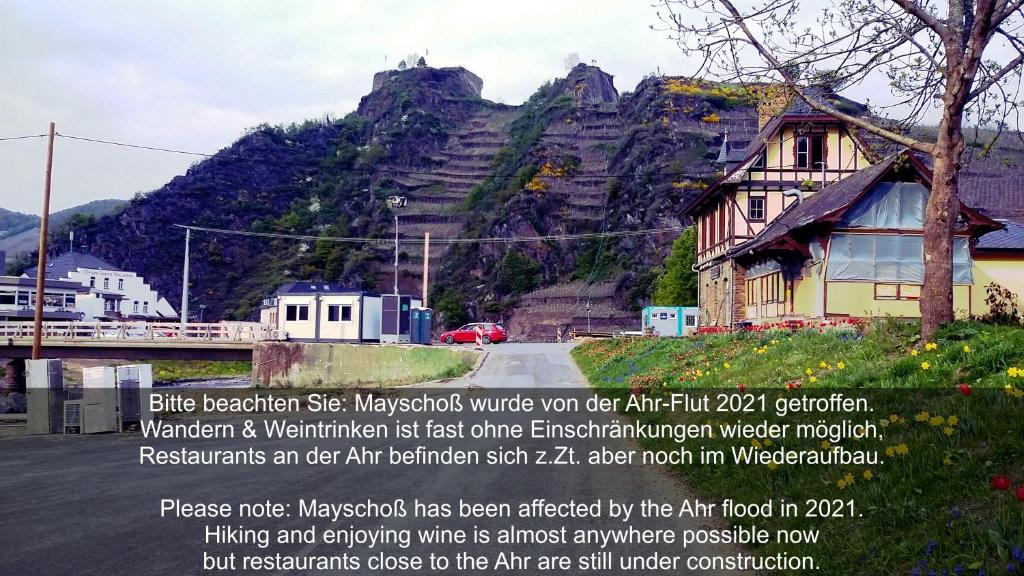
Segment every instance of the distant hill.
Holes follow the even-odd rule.
[[[24,259],[38,248],[39,222],[40,218],[35,215],[19,213],[0,208],[0,251],[7,252],[7,262],[12,263],[20,258]],[[114,213],[125,206],[126,201],[115,199],[105,199],[92,201],[82,205],[52,213],[50,217],[50,230],[61,231],[74,221],[84,226],[92,224],[97,218]]]

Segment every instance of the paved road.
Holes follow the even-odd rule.
[[[139,435],[115,434],[85,437],[35,437],[0,441],[0,533],[5,535],[0,554],[0,574],[120,575],[243,574],[242,570],[202,572],[203,551],[224,556],[232,550],[203,542],[205,521],[159,518],[160,498],[179,498],[187,502],[259,502],[268,500],[291,504],[291,518],[259,521],[232,519],[222,523],[278,529],[363,527],[427,528],[437,525],[466,528],[488,524],[487,520],[434,519],[313,521],[297,517],[299,498],[331,502],[392,501],[397,499],[429,501],[520,502],[540,498],[552,501],[612,499],[637,503],[641,498],[678,504],[688,497],[684,489],[658,468],[641,466],[489,466],[485,465],[403,466],[144,466],[137,463],[140,444],[170,449],[183,445],[206,449],[239,449],[248,445],[243,440],[145,440]],[[470,381],[483,388],[430,394],[499,395],[498,387],[579,386],[584,381],[568,355],[569,345],[508,344],[490,347],[487,360],[475,376],[451,382],[450,386],[464,387]],[[492,545],[481,547],[413,545],[405,554],[453,553],[464,549],[483,554],[515,552],[536,557],[539,547],[527,544]],[[314,446],[347,450],[352,440],[259,440],[258,447],[267,451],[291,449],[303,452]],[[322,544],[288,547],[287,553],[306,555],[341,554],[339,547]],[[424,441],[381,439],[361,442],[369,449],[412,448]],[[458,447],[484,451],[515,443],[507,440],[467,440]],[[583,528],[623,527],[621,522],[602,519],[569,524]],[[667,526],[679,529],[711,524],[715,520],[672,519]],[[525,528],[558,527],[557,520],[511,520]],[[645,546],[612,547],[608,550],[625,555],[654,550]],[[520,444],[530,452],[551,447],[551,441],[527,440]],[[391,423],[387,416],[362,414],[361,423]],[[563,421],[585,421],[585,414],[564,412]],[[496,423],[516,421],[516,415],[488,415]],[[599,447],[599,442],[579,442],[573,445],[581,451]],[[445,571],[424,570],[417,574],[464,574],[451,568]],[[593,547],[570,546],[565,552],[578,554]],[[261,552],[252,546],[232,549],[242,554]],[[326,572],[259,572],[263,574],[325,574]],[[401,574],[362,569],[351,574]],[[610,442],[611,448],[631,448],[626,442]],[[683,552],[679,545],[669,547],[676,555]],[[660,574],[691,574],[683,569]],[[587,391],[579,388],[571,393],[583,397]],[[624,574],[615,568],[602,574]],[[552,574],[578,574],[577,569]],[[594,420],[613,416],[600,414]]]
[[[588,386],[585,378],[578,369],[569,354],[574,345],[570,343],[554,344],[542,343],[504,343],[484,346],[486,357],[476,374],[446,382],[442,387],[463,387],[471,383],[492,388],[515,388],[519,389],[540,388],[584,388]]]

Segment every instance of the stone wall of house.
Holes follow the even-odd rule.
[[[733,280],[730,285],[732,297],[733,314],[732,319],[734,324],[746,318],[746,269],[737,264],[732,272]]]
[[[718,265],[717,273],[715,267],[699,272],[699,283],[700,287],[699,304],[701,315],[701,326],[728,326],[730,321],[734,324],[745,319],[746,308],[745,283],[745,270],[739,266],[735,266],[730,262],[725,262]]]
[[[720,264],[716,266],[699,272],[699,305],[701,316],[700,325],[705,326],[726,326],[729,321],[729,313],[728,309],[731,298],[730,286],[732,281],[730,267],[726,264]]]

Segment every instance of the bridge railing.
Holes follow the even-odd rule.
[[[188,323],[184,328],[178,323],[119,322],[45,322],[42,327],[44,340],[80,341],[97,340],[168,341],[200,341],[245,342],[270,340],[274,338],[277,332],[267,325],[252,322]],[[34,326],[32,322],[0,322],[0,338],[9,339],[30,339],[34,337]]]

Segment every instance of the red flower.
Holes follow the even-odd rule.
[[[958,385],[958,387],[963,396],[968,396],[970,395],[972,391],[971,387],[967,384],[963,383]]]
[[[740,383],[739,385],[738,383],[738,391],[742,393],[746,391],[746,386],[744,383]]]
[[[992,478],[991,483],[992,487],[996,490],[1004,491],[1009,490],[1010,486],[1010,479],[1006,476],[999,475]]]
[[[1015,490],[1015,495],[1018,500],[1022,502],[1024,502],[1024,486],[1018,486]]]

